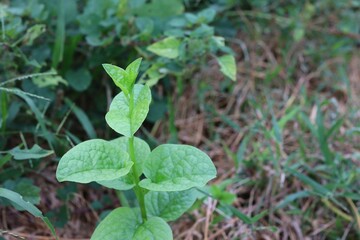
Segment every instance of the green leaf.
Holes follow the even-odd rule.
[[[127,66],[126,71],[128,73],[129,79],[130,82],[134,83],[137,77],[139,70],[139,68],[141,64],[142,58],[139,58],[135,60]]]
[[[184,190],[186,191],[174,192],[156,192],[152,191],[148,192],[145,196],[145,201],[147,213],[150,216],[155,216],[160,217],[166,221],[173,221],[178,218],[193,205],[196,199],[196,195],[194,189]]]
[[[160,56],[172,59],[177,58],[179,55],[179,49],[181,42],[181,41],[174,37],[168,37],[147,47],[147,50],[152,52]]]
[[[227,55],[217,58],[219,64],[221,68],[222,73],[234,81],[236,80],[236,65],[234,56],[230,55]]]
[[[35,144],[31,149],[20,149],[20,147],[16,147],[8,151],[14,158],[16,160],[36,159],[39,159],[50,155],[54,153],[54,152],[55,151],[42,149],[39,145]]]
[[[43,24],[37,24],[27,29],[24,38],[23,42],[24,40],[25,45],[29,46],[33,45],[34,40],[40,36],[40,35],[46,31],[46,26]]]
[[[73,102],[68,98],[65,98],[65,102],[68,106],[73,112],[81,125],[87,134],[89,138],[96,138],[96,132],[93,126],[91,121],[88,116],[83,109],[80,108]]]
[[[12,180],[8,180],[3,183],[3,186],[9,190],[15,191],[21,195],[25,201],[27,201],[33,204],[39,204],[40,202],[40,188],[34,185],[33,184],[32,180],[25,178],[18,178],[20,179]],[[17,209],[20,210],[24,210],[24,209],[18,206],[13,206]]]
[[[66,34],[65,31],[65,0],[60,0],[58,3],[57,13],[56,34],[55,42],[53,48],[52,62],[52,66],[53,68],[57,68],[58,64],[63,61],[63,56],[65,41]]]
[[[322,185],[311,178],[301,173],[297,170],[292,168],[286,167],[285,166],[285,170],[293,175],[305,184],[310,186],[315,191],[320,194],[324,197],[328,197],[333,196],[333,193],[328,189]]]
[[[285,198],[283,198],[281,202],[277,204],[275,208],[276,210],[284,207],[288,205],[294,201],[298,199],[309,197],[311,196],[311,193],[309,191],[305,190],[303,191],[301,191],[287,195]]]
[[[170,228],[166,222],[160,218],[156,217],[150,218],[145,222],[143,223],[138,209],[133,209],[122,207],[114,210],[101,222],[95,230],[90,240],[112,240],[116,239],[129,240],[143,240],[147,239],[156,240],[172,240],[172,233]]]
[[[220,203],[227,205],[232,205],[233,203],[236,199],[236,194],[231,193],[226,191],[223,187],[216,185],[214,185],[210,187],[210,191],[213,197],[214,198],[218,200],[219,200]]]
[[[135,137],[134,138],[135,161],[137,176],[140,176],[142,173],[142,169],[143,161],[147,158],[151,151],[149,146],[146,142],[139,138]],[[132,176],[128,175],[125,176],[118,179],[105,181],[98,181],[98,183],[106,187],[118,190],[128,190],[134,187]],[[121,137],[110,141],[110,142],[114,144],[114,145],[124,151],[128,152],[128,146],[129,138],[127,137]]]
[[[10,154],[6,154],[5,156],[0,155],[0,167],[1,169],[3,165],[4,165],[11,160],[11,156]]]
[[[91,237],[91,240],[115,240],[113,239],[131,240],[136,230],[137,225],[141,223],[141,217],[138,211],[126,207],[122,207],[113,210],[97,227]]]
[[[117,86],[127,95],[130,93],[132,84],[131,80],[128,75],[128,72],[121,68],[117,66],[109,64],[102,64],[102,65],[107,73],[112,79],[116,86]]]
[[[139,84],[135,84],[133,89],[134,101],[134,107],[132,113],[130,113],[129,103],[129,99],[125,96],[123,92],[119,93],[113,100],[110,106],[109,112],[105,116],[106,121],[111,128],[115,131],[125,136],[131,137],[140,127],[145,119],[149,110],[149,106],[151,101],[151,92],[149,87]]]
[[[151,151],[149,145],[143,140],[137,137],[134,137],[134,143],[135,159],[135,163],[137,171],[137,176],[141,175],[143,171],[143,161],[150,155]],[[129,141],[129,137],[120,137],[110,141],[110,142],[114,144],[117,147],[126,152],[128,152]]]
[[[67,152],[61,159],[58,166],[56,174],[58,181],[70,181],[82,183],[88,183],[92,181],[114,180],[125,175],[130,171],[133,164],[130,160],[127,153],[109,142],[101,139],[92,139],[79,144]]]
[[[184,11],[184,5],[182,0],[163,0],[141,1],[136,1],[132,0],[134,1],[129,1],[129,3],[134,4],[132,8],[133,8],[131,12],[137,16],[148,17],[156,18],[157,21],[165,20],[171,17],[182,14]],[[137,3],[136,5],[136,2],[142,2],[141,4]]]
[[[47,218],[43,216],[41,211],[35,206],[29,202],[25,201],[22,197],[22,196],[17,193],[4,188],[0,188],[0,197],[10,200],[11,202],[24,209],[34,216],[42,219],[49,229],[54,237],[57,239],[56,233],[54,228],[53,226]]]
[[[39,76],[33,77],[32,82],[40,88],[53,87],[58,85],[61,83],[65,85],[67,85],[68,84],[65,79],[64,80],[61,76],[55,75],[43,75]]]
[[[65,77],[71,87],[77,91],[81,92],[85,90],[90,86],[92,79],[91,73],[86,69],[85,68],[81,68],[77,70],[71,70],[67,71]]]
[[[202,151],[194,147],[186,145],[169,144],[165,144],[159,146],[153,150],[145,162],[144,161],[143,171],[147,179],[145,179],[140,182],[140,186],[149,190],[156,191],[180,191],[189,189],[193,187],[202,187],[210,180],[216,177],[216,169],[210,158]]]
[[[142,224],[137,228],[135,233],[132,239],[135,240],[173,240],[172,230],[171,229],[169,225],[162,219],[158,217],[149,218],[146,222]]]

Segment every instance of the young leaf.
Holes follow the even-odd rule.
[[[190,189],[185,191],[175,192],[158,192],[150,191],[145,195],[145,199],[146,209],[149,216],[155,216],[160,217],[166,221],[173,221],[178,218],[193,205],[196,199],[196,195],[194,189]]]
[[[133,163],[131,162],[127,153],[107,141],[100,139],[92,139],[79,144],[67,152],[61,159],[58,166],[56,174],[58,181],[70,181],[82,183],[87,183],[94,181],[113,180],[125,175],[129,172]]]
[[[127,66],[126,71],[128,74],[129,78],[129,82],[130,82],[134,83],[137,77],[139,70],[139,68],[141,64],[142,58],[138,58]]]
[[[128,72],[121,68],[117,66],[109,64],[104,64],[102,65],[107,73],[112,79],[116,86],[117,86],[127,95],[130,93],[133,82],[131,82],[132,80],[129,76]]]
[[[177,58],[179,55],[179,49],[181,42],[177,38],[173,37],[168,37],[147,47],[147,50],[152,52],[160,56],[165,57],[171,59]]]
[[[165,221],[160,218],[155,217],[153,218],[149,218],[146,222],[142,223],[142,220],[138,209],[133,209],[122,207],[114,210],[101,222],[95,230],[90,240],[112,240],[116,239],[129,240],[142,240],[146,239],[161,240],[172,240],[172,233],[170,228]]]
[[[181,191],[189,189],[193,187],[202,187],[210,180],[216,177],[216,169],[210,158],[205,153],[194,147],[186,145],[165,144],[159,146],[153,150],[145,162],[143,168],[144,173],[147,178],[140,182],[140,186],[149,190],[156,191]]]
[[[221,68],[222,73],[234,81],[236,80],[236,67],[235,58],[231,55],[227,55],[217,58],[219,64]]]
[[[115,131],[125,136],[129,137],[135,133],[138,130],[145,119],[149,110],[149,106],[151,101],[151,92],[149,87],[139,84],[135,84],[133,89],[134,93],[134,105],[132,113],[130,113],[129,99],[122,92],[117,95],[113,100],[110,106],[109,112],[105,116],[106,121],[111,128]]]

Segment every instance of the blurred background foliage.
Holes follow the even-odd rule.
[[[101,67],[102,62],[125,66],[137,57],[144,57],[139,80],[152,87],[153,100],[148,118],[138,134],[152,146],[160,142],[180,142],[198,146],[210,155],[218,167],[218,177],[211,187],[202,190],[204,200],[197,203],[189,214],[172,224],[177,239],[358,239],[360,228],[360,69],[360,0],[319,0],[315,1],[269,0],[59,0],[4,0],[0,5],[0,187],[19,193],[26,200],[38,206],[54,224],[62,237],[87,238],[95,225],[114,205],[132,205],[133,193],[108,192],[95,183],[84,186],[57,183],[54,176],[58,159],[70,148],[85,139],[100,137],[110,139],[117,136],[106,125],[104,117],[111,99],[117,92]],[[49,233],[40,222],[33,223],[31,217],[17,210],[25,210],[14,203],[16,209],[8,207],[11,201],[0,198],[1,209],[0,237],[33,232],[41,236]]]

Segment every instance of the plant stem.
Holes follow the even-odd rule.
[[[135,184],[134,191],[136,196],[138,200],[142,218],[143,222],[147,221],[147,217],[145,205],[144,193],[143,189],[139,186],[140,179],[137,175],[137,170],[135,154],[134,145],[134,137],[132,134],[129,140],[129,155],[131,160],[134,164],[132,170],[133,180]],[[130,116],[132,116],[132,114],[134,107],[134,88],[133,88],[130,94],[129,100],[129,104]],[[130,122],[130,129],[132,129],[132,126]]]
[[[131,161],[133,161],[134,163],[132,172],[133,176],[134,182],[136,185],[134,188],[134,191],[139,203],[141,214],[143,221],[145,221],[147,220],[147,216],[146,212],[144,194],[143,189],[138,185],[140,181],[139,177],[137,175],[137,171],[135,163],[135,159],[134,144],[134,136],[133,136],[129,138],[129,153]]]

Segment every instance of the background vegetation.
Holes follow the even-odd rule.
[[[138,57],[144,57],[139,80],[151,86],[154,99],[150,107],[150,113],[138,136],[154,146],[159,143],[178,142],[194,145],[208,153],[218,167],[218,176],[209,188],[203,189],[203,200],[195,204],[190,212],[171,225],[177,239],[359,239],[360,227],[360,20],[360,0],[275,1],[265,0],[102,0],[53,1],[39,0],[4,0],[0,5],[0,187],[19,193],[26,200],[38,206],[56,227],[58,235],[66,239],[89,238],[97,222],[116,206],[133,205],[134,194],[106,190],[96,184],[80,185],[71,183],[59,184],[55,179],[55,170],[59,159],[68,149],[83,140],[99,137],[111,140],[116,134],[105,123],[104,115],[111,100],[117,91],[100,65],[110,63],[123,67]],[[28,239],[51,239],[49,231],[40,219],[31,215],[20,206],[0,197],[0,239],[12,239],[22,236]],[[235,56],[237,69],[236,82],[232,79],[231,57]]]

